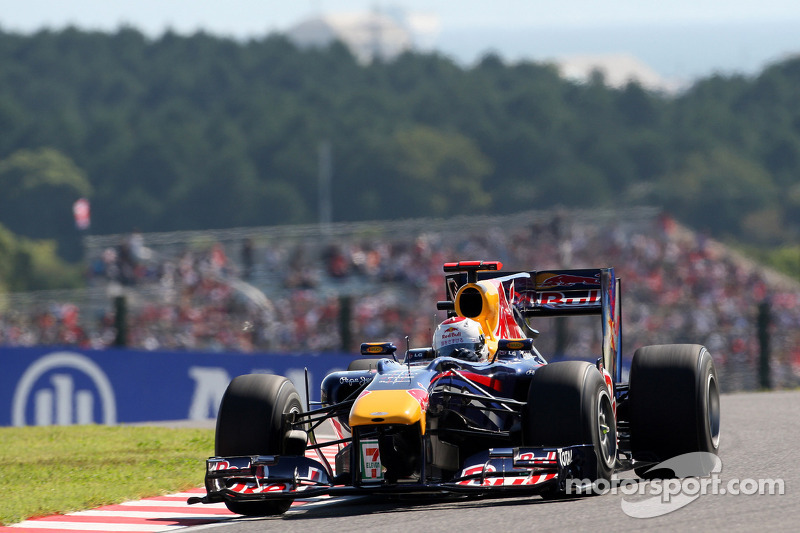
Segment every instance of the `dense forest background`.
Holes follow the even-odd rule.
[[[555,66],[530,62],[506,63],[492,54],[467,69],[437,54],[406,54],[389,63],[359,64],[343,45],[302,51],[278,34],[244,42],[202,34],[183,36],[168,32],[154,40],[129,27],[112,34],[69,29],[26,35],[0,32],[0,289],[21,290],[58,287],[77,282],[65,264],[81,259],[81,235],[72,220],[72,203],[82,196],[92,201],[92,234],[202,229],[316,222],[319,218],[320,146],[330,146],[332,221],[347,221],[514,212],[534,208],[658,205],[692,228],[743,248],[797,275],[800,223],[800,57],[772,64],[756,77],[711,75],[676,96],[649,92],[633,83],[619,89],[608,87],[599,73],[585,84],[561,79]]]

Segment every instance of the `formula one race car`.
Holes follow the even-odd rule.
[[[285,513],[295,498],[329,495],[424,493],[537,495],[594,494],[616,471],[633,469],[641,476],[652,475],[652,465],[687,452],[717,452],[719,446],[720,408],[717,376],[710,353],[700,345],[664,345],[639,348],[633,356],[628,383],[622,383],[620,283],[612,268],[542,271],[502,272],[500,262],[470,261],[444,264],[447,300],[438,303],[439,310],[447,310],[451,327],[438,335],[445,345],[461,334],[456,323],[468,319],[480,325],[484,354],[475,358],[437,347],[408,349],[401,361],[391,343],[363,343],[362,358],[354,360],[347,371],[330,373],[321,383],[321,401],[303,406],[294,385],[285,377],[263,374],[242,375],[232,380],[222,400],[217,421],[215,456],[207,460],[205,480],[207,496],[189,499],[189,503],[224,502],[231,511],[251,516]],[[547,363],[532,343],[538,334],[531,326],[531,318],[597,314],[601,320],[603,347],[595,363],[575,360]],[[328,420],[339,434],[333,440],[319,442],[317,429]],[[321,449],[335,447],[335,460],[329,461]]]

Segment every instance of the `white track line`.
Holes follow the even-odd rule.
[[[44,529],[70,531],[137,532],[148,533],[172,531],[199,525],[180,524],[168,525],[147,522],[151,520],[166,521],[175,520],[207,521],[208,525],[239,516],[228,511],[224,503],[203,504],[190,506],[185,501],[190,497],[205,494],[205,489],[201,487],[193,490],[105,506],[95,509],[28,520],[8,526],[0,526],[0,531],[6,528],[13,528],[21,533],[27,530],[37,530]],[[314,506],[329,504],[335,501],[326,496],[303,499],[299,497],[290,511],[308,505]],[[329,446],[321,450],[332,466],[335,462],[335,456],[338,450],[338,446]],[[141,523],[115,523],[114,519],[141,520]],[[307,456],[313,459],[318,459],[315,451],[307,451]],[[70,517],[96,519],[92,520],[69,521]],[[216,512],[203,513],[203,509]]]

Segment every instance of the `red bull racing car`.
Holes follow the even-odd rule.
[[[503,272],[500,262],[464,261],[444,264],[446,299],[436,305],[450,316],[440,337],[448,344],[458,335],[459,320],[474,321],[480,328],[481,355],[469,358],[434,346],[407,350],[401,358],[392,343],[366,343],[347,371],[333,372],[322,380],[320,402],[303,403],[293,384],[284,377],[262,374],[238,376],[230,384],[221,403],[216,426],[215,456],[207,460],[205,477],[206,497],[189,499],[189,503],[224,502],[231,511],[247,515],[283,514],[295,498],[328,495],[423,493],[539,495],[594,494],[617,471],[633,469],[643,477],[654,464],[683,453],[718,451],[720,411],[718,379],[710,353],[700,345],[663,345],[638,348],[633,357],[627,383],[622,381],[620,281],[612,268]],[[602,333],[602,353],[586,355],[596,362],[568,361],[548,363],[535,347],[532,319],[572,315],[597,315]],[[332,440],[321,441],[318,430],[323,423],[331,423],[337,433]],[[321,451],[334,447],[335,459]]]

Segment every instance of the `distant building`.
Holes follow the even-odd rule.
[[[408,12],[399,7],[366,11],[315,15],[300,22],[286,30],[287,37],[299,47],[326,47],[336,41],[342,41],[361,64],[367,64],[376,59],[390,61],[404,52],[414,50],[425,50],[433,48],[440,29],[438,17],[426,13]],[[577,55],[552,58],[550,62],[556,65],[563,78],[579,82],[589,81],[594,71],[601,72],[607,86],[618,88],[633,80],[646,89],[671,93],[681,90],[680,84],[665,79],[647,64],[630,54],[618,54]]]
[[[438,21],[435,16],[416,13],[408,13],[396,9],[385,11],[376,10],[361,12],[328,14],[315,16],[305,20],[288,29],[286,33],[287,37],[300,47],[325,47],[338,40],[345,44],[360,62],[368,63],[375,59],[390,60],[407,51],[415,49],[420,42],[425,40],[438,31]]]
[[[681,88],[679,84],[668,80],[664,78],[648,65],[631,54],[603,54],[599,55],[577,55],[560,57],[552,60],[564,78],[580,82],[588,81],[594,72],[602,73],[606,85],[616,88],[624,87],[628,82],[636,82],[645,89],[670,93],[676,92]]]

